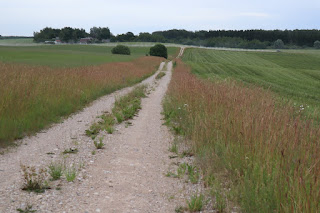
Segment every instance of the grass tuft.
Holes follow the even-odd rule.
[[[52,162],[49,166],[49,170],[48,172],[51,177],[51,180],[56,180],[60,179],[63,173],[64,165],[60,162]]]
[[[103,137],[101,137],[100,136],[99,141],[94,141],[94,144],[97,149],[103,149],[103,148],[105,144],[103,142]]]
[[[202,210],[204,205],[205,205],[205,200],[203,199],[205,199],[203,194],[198,194],[200,195],[195,194],[197,195],[192,195],[189,201],[187,201],[188,210],[191,212],[195,212],[200,211]]]

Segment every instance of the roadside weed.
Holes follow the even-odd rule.
[[[203,194],[199,194],[199,195],[196,194],[191,196],[190,200],[187,201],[188,209],[191,212],[195,212],[200,211],[202,210],[204,205],[205,205],[205,200],[203,199],[205,199]]]
[[[176,143],[174,141],[171,145],[171,148],[170,146],[169,151],[173,153],[178,154],[178,147]]]
[[[20,208],[16,209],[18,212],[23,213],[32,213],[37,211],[38,210],[33,210],[33,209],[32,205],[27,204],[27,206],[23,209]]]
[[[78,153],[78,149],[76,148],[68,148],[70,149],[65,149],[63,152],[63,154],[74,154]]]
[[[66,169],[65,172],[65,176],[67,181],[69,182],[73,182],[75,179],[77,175],[77,170],[73,164],[72,166]]]
[[[48,173],[50,174],[51,178],[51,180],[56,180],[60,179],[63,173],[63,171],[64,165],[60,162],[53,162],[49,165],[49,169]]]
[[[98,141],[94,141],[94,144],[97,149],[103,149],[103,148],[105,144],[103,142],[103,137],[100,137],[99,139],[99,143]]]
[[[49,188],[47,180],[47,170],[43,168],[37,169],[33,166],[29,166],[21,165],[21,168],[23,172],[24,182],[23,188],[21,189],[28,191],[33,191],[37,193],[43,193],[46,189],[50,189]]]

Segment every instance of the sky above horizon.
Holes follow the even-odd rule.
[[[65,27],[82,28],[89,32],[90,28],[94,26],[101,27],[109,27],[114,35],[131,31],[135,34],[142,32],[152,32],[160,30],[179,29],[194,30],[217,30],[221,29],[230,30],[261,29],[269,30],[274,29],[320,29],[320,0],[271,0],[267,1],[251,0],[244,0],[240,1],[234,0],[200,0],[196,1],[186,0],[183,1],[179,0],[174,1],[170,0],[155,1],[139,0],[134,1],[126,0],[111,1],[105,0],[57,0],[53,1],[39,0],[13,0],[7,1],[1,0],[0,15],[0,35],[5,36],[19,35],[20,36],[31,36],[45,27],[61,28]]]

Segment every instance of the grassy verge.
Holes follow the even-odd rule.
[[[47,67],[21,65],[0,63],[0,73],[1,77],[0,82],[0,147],[9,145],[14,140],[22,137],[26,134],[33,133],[45,127],[50,123],[59,121],[63,115],[65,116],[80,109],[93,100],[103,95],[107,94],[124,87],[132,85],[153,74],[162,59],[155,57],[143,57],[130,62],[120,62],[88,67],[68,68],[55,69]]]
[[[279,106],[271,93],[256,87],[247,88],[243,84],[233,81],[219,81],[211,82],[199,79],[190,73],[190,68],[179,61],[171,81],[168,94],[164,103],[164,113],[168,123],[174,130],[192,141],[191,147],[196,155],[198,163],[204,174],[204,178],[208,187],[212,187],[212,198],[217,201],[217,208],[223,208],[227,205],[221,196],[226,196],[230,199],[238,202],[244,212],[318,212],[320,208],[319,180],[320,172],[320,129],[315,127],[312,120],[306,121],[300,117],[295,108],[287,105]],[[218,180],[228,184],[222,185],[222,189],[217,189],[213,183]]]

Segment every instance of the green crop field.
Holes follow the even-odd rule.
[[[0,45],[27,45],[36,44],[34,43],[32,38],[17,38],[19,39],[13,38],[9,38],[11,39],[0,39]]]
[[[111,54],[111,50],[113,47],[102,46],[92,45],[40,45],[38,46],[21,46],[17,47],[7,46],[0,46],[0,61],[4,62],[28,64],[37,65],[44,65],[54,67],[71,67],[80,66],[95,65],[112,62],[127,61],[131,61],[139,57],[144,56],[148,53],[150,47],[130,47],[131,51],[131,56],[119,55],[115,55]],[[168,47],[168,54],[172,55],[177,54],[178,48],[174,47]]]
[[[320,109],[320,51],[311,50],[288,51],[275,53],[267,52],[240,52],[194,49],[186,49],[183,60],[192,67],[192,72],[204,78],[215,79],[225,79],[230,78],[238,80],[247,84],[253,84],[268,89],[279,94],[282,99],[294,101],[297,106],[309,106],[308,110],[311,114],[315,108]]]

